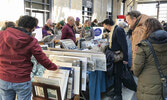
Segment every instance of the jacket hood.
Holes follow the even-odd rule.
[[[158,30],[150,34],[150,37],[149,35],[148,39],[152,44],[160,44],[167,43],[167,32],[163,30]]]
[[[8,28],[4,31],[3,32],[4,40],[6,44],[14,49],[21,48],[22,48],[28,45],[33,39],[33,38],[26,33],[18,29],[12,28]]]
[[[160,52],[167,52],[167,32],[163,30],[158,30],[150,34],[149,38],[148,36],[148,41],[150,41],[150,42],[154,48],[155,51]],[[138,46],[142,45],[147,46],[149,45],[145,42],[147,41],[142,41],[138,44]]]
[[[167,52],[167,32],[163,30],[158,30],[150,34],[150,35],[148,39],[152,44],[155,50],[155,51],[162,52]]]

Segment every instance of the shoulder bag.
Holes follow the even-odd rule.
[[[158,71],[160,75],[163,89],[163,96],[164,100],[167,100],[167,76],[164,75],[160,66],[159,61],[156,55],[153,47],[151,43],[147,40],[145,40],[147,44],[148,44],[154,58],[155,64]]]

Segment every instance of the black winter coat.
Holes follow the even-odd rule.
[[[111,49],[112,51],[116,51],[120,50],[123,52],[124,58],[123,56],[123,61],[128,61],[128,49],[127,44],[126,37],[124,29],[123,30],[120,26],[119,28],[116,24],[114,31],[113,30],[112,40],[112,44]]]

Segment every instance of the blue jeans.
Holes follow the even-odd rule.
[[[31,100],[32,85],[31,81],[29,81],[21,83],[13,83],[5,81],[4,81],[0,79],[0,100],[15,100],[16,95],[17,93],[17,100]]]

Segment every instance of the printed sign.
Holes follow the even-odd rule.
[[[100,39],[102,39],[102,36],[104,27],[93,27],[94,31],[94,35],[95,37],[94,38],[95,40]]]

